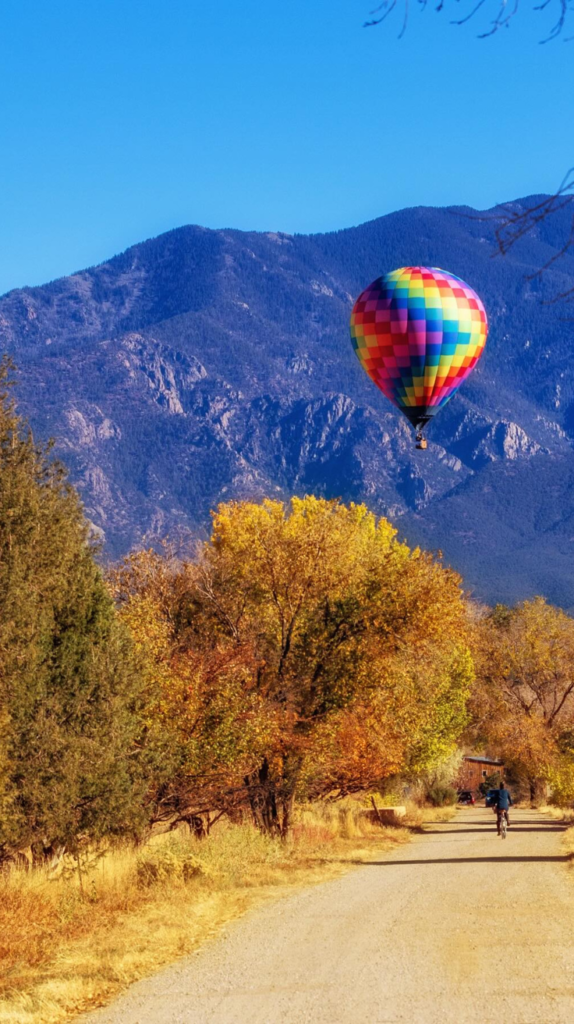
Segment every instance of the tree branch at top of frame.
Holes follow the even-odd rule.
[[[493,215],[478,219],[491,219],[497,221],[496,236],[497,247],[495,254],[506,255],[519,240],[533,230],[540,223],[574,202],[574,167],[565,176],[559,189],[536,205],[525,209],[516,209],[512,205],[502,206]],[[489,25],[478,37],[482,39],[495,35],[501,28],[509,28],[512,21],[524,7],[524,0],[511,0],[438,0],[434,7],[436,13],[446,10],[448,4],[456,4],[460,15],[449,22],[454,25],[461,26],[475,19],[480,12],[493,12]],[[555,19],[550,31],[540,42],[545,43],[562,37],[565,42],[574,41],[574,35],[565,37],[564,32],[569,15],[574,15],[574,0],[543,0],[529,8],[532,12],[555,11]],[[397,9],[402,9],[403,15],[399,38],[403,37],[407,28],[410,12],[410,0],[382,0],[371,12],[363,27],[374,27],[380,25]],[[540,278],[574,247],[574,211],[569,234],[564,243],[545,264],[526,279]],[[544,304],[551,304],[574,297],[574,287],[555,295]],[[430,0],[416,0],[419,9],[426,9]]]
[[[480,13],[492,12],[490,20],[479,34],[479,38],[488,38],[504,28],[508,28],[513,20],[524,7],[524,0],[521,8],[520,0],[450,0],[450,7],[454,14],[453,4],[457,4],[458,16],[450,19],[451,24],[460,26],[474,20]],[[543,0],[538,4],[533,5],[529,11],[539,12],[554,11],[554,20],[549,32],[540,42],[545,43],[553,40],[563,35],[569,16],[574,13],[574,0]],[[397,9],[402,10],[402,24],[399,33],[399,39],[405,34],[410,14],[410,0],[381,0],[383,1],[370,11],[363,27],[375,27],[381,24]],[[441,13],[447,9],[449,0],[439,0],[434,6],[435,13]],[[429,5],[429,0],[415,0],[419,9],[426,9]],[[570,41],[574,36],[564,37],[564,41]]]
[[[527,275],[526,280],[542,279],[543,275],[554,268],[559,261],[574,247],[574,166],[565,175],[559,187],[553,194],[544,197],[532,206],[522,207],[515,204],[502,204],[493,213],[477,219],[491,220],[495,222],[496,249],[493,255],[506,255],[523,238],[532,232],[543,222],[567,208],[571,208],[572,212],[569,232],[561,247],[557,249],[547,261],[531,274]],[[551,304],[574,297],[574,288],[569,288],[544,301],[544,304]]]

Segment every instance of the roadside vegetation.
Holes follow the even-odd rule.
[[[143,847],[116,846],[97,857],[85,857],[79,873],[73,858],[64,861],[55,873],[46,867],[0,876],[0,1021],[4,1024],[54,1024],[105,1002],[129,983],[184,954],[194,951],[247,909],[310,884],[334,878],[357,862],[365,861],[408,840],[409,828],[431,815],[443,819],[451,812],[430,812],[414,806],[405,826],[381,828],[373,819],[368,799],[348,798],[340,803],[304,805],[297,810],[290,843],[277,842],[250,823],[235,826],[223,818],[206,839],[199,840],[185,827],[156,838]]]
[[[315,498],[222,504],[214,514],[212,536],[185,559],[148,550],[135,553],[103,577],[78,498],[59,467],[19,420],[10,396],[10,367],[4,363],[0,375],[0,862],[54,863],[65,853],[79,858],[102,842],[143,839],[184,822],[201,838],[218,818],[253,822],[264,834],[287,841],[292,831],[296,802],[346,797],[398,778],[417,780],[448,758],[468,721],[467,703],[473,678],[465,602],[459,577],[430,555],[398,541],[395,528],[363,507]]]
[[[490,745],[506,763],[508,772],[525,799],[538,804],[551,803],[564,808],[574,805],[574,619],[538,597],[510,609],[502,606],[480,614],[475,623],[472,642],[476,678],[469,703],[473,742]]]
[[[463,746],[504,757],[514,784],[532,799],[574,804],[574,619],[538,598],[514,608],[477,609],[466,598],[460,578],[433,555],[402,543],[390,523],[361,506],[312,497],[222,504],[213,514],[212,535],[182,557],[166,549],[138,551],[103,574],[79,500],[47,448],[36,445],[11,400],[11,367],[0,366],[0,901],[1,1021],[49,1022],[104,999],[131,980],[193,948],[245,908],[282,888],[323,879],[409,836],[408,827],[389,828],[377,808],[411,800],[406,826],[416,826],[456,801],[456,782]]]

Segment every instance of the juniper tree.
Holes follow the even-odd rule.
[[[16,411],[11,395],[11,367],[6,359],[0,364],[0,774],[0,856],[11,848],[29,846],[40,853],[59,843],[73,848],[81,839],[89,840],[134,826],[141,812],[133,746],[137,730],[137,677],[128,639],[116,615],[90,543],[88,527],[77,494],[68,483],[63,468],[51,458],[47,447],[37,444]]]

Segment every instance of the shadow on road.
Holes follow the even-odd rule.
[[[396,866],[444,864],[463,864],[500,862],[504,863],[515,862],[540,862],[565,863],[572,860],[571,855],[525,856],[509,855],[511,856],[487,856],[439,858],[374,861],[364,861],[356,860],[351,863],[363,866],[384,866],[389,867]]]
[[[570,826],[558,824],[543,825],[521,821],[517,824],[511,823],[511,832],[563,832]],[[421,829],[421,833],[426,835],[435,834],[443,834],[482,833],[493,831],[495,823],[489,822],[480,827],[466,828],[425,828]]]

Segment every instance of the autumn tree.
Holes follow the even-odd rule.
[[[10,396],[11,369],[5,360],[0,367],[0,859],[13,849],[31,845],[39,857],[58,845],[73,848],[79,841],[135,827],[141,804],[133,748],[139,724],[136,712],[138,680],[131,661],[131,642],[126,630],[118,623],[112,602],[90,546],[88,530],[77,495],[67,483],[64,471],[34,439],[17,414]]]
[[[149,620],[161,624],[167,643],[152,673],[154,701],[164,701],[166,729],[176,732],[189,799],[213,777],[236,789],[241,768],[243,793],[260,828],[283,835],[289,831],[295,797],[353,792],[402,770],[421,771],[448,753],[466,721],[465,704],[472,668],[465,640],[465,621],[459,578],[420,550],[411,551],[396,540],[396,530],[363,507],[307,497],[290,502],[234,503],[220,506],[213,520],[213,534],[194,560],[173,569],[168,586],[158,556],[141,556],[124,564],[115,582],[126,622],[138,615],[136,631],[151,655]],[[138,612],[153,593],[154,615]],[[220,707],[209,724],[206,713]],[[224,701],[216,704],[223,683]],[[182,713],[181,701],[194,712]]]
[[[153,826],[172,827],[182,820],[201,833],[212,811],[233,813],[244,798],[244,777],[256,769],[262,759],[271,726],[267,707],[250,682],[256,670],[251,651],[240,645],[224,648],[216,643],[190,646],[188,635],[189,608],[196,568],[192,563],[180,563],[170,556],[149,550],[134,553],[109,572],[108,581],[123,623],[128,627],[138,658],[142,689],[140,757],[147,784],[145,799],[148,819]]]
[[[561,610],[547,604],[543,598],[536,598],[511,609],[499,606],[481,620],[477,626],[475,655],[477,679],[472,699],[475,733],[489,741],[516,773],[527,781],[533,799],[541,784],[567,772],[572,754],[574,727],[574,620]]]

